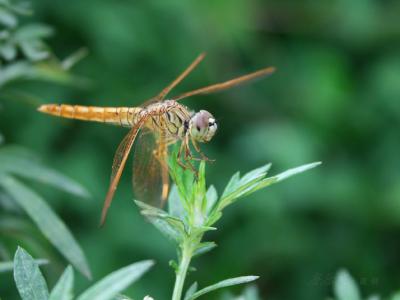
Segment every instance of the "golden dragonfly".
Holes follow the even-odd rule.
[[[105,222],[108,210],[134,142],[137,140],[133,160],[133,186],[137,199],[149,203],[157,203],[162,205],[167,199],[169,188],[169,179],[167,158],[168,154],[168,146],[177,142],[181,141],[177,159],[178,163],[184,168],[194,169],[189,160],[198,159],[208,160],[201,150],[198,143],[210,142],[217,129],[217,124],[215,119],[209,111],[201,110],[195,114],[178,101],[192,96],[212,93],[228,89],[242,83],[274,73],[275,67],[268,67],[249,74],[226,81],[190,91],[169,99],[165,99],[170,91],[180,83],[204,58],[206,54],[202,53],[173,81],[156,96],[148,100],[138,107],[103,107],[57,104],[50,104],[42,105],[37,109],[41,112],[59,117],[106,123],[130,128],[128,133],[121,142],[114,156],[110,185],[104,203],[101,216],[101,226]],[[191,153],[190,143],[198,154],[202,158],[195,158]]]

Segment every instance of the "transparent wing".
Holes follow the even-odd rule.
[[[156,96],[148,100],[142,104],[142,108],[150,104],[155,102],[162,101],[172,89],[180,83],[185,77],[191,73],[194,69],[204,58],[206,54],[205,53],[201,53],[181,74],[172,82],[165,88]]]
[[[164,138],[161,136],[155,135],[149,128],[143,128],[136,146],[135,145],[133,164],[133,175],[132,182],[135,195],[138,200],[145,202],[153,206],[159,207],[163,205],[168,195],[169,181],[167,160],[167,145]]]
[[[146,118],[141,118],[137,123],[129,132],[124,138],[120,144],[114,156],[110,185],[105,199],[102,211],[101,220],[101,225],[103,225],[105,221],[109,207],[110,207],[113,197],[121,176],[131,149],[136,137]]]
[[[228,89],[243,83],[265,76],[272,74],[275,70],[275,67],[268,67],[249,74],[233,79],[220,83],[215,84],[191,91],[182,94],[178,96],[173,98],[173,100],[181,100],[188,97],[201,94],[205,94],[217,92]]]

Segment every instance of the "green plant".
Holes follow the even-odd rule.
[[[21,22],[21,18],[32,15],[32,11],[28,2],[22,2],[16,3],[6,0],[0,0],[0,88],[3,88],[15,81],[22,80],[43,80],[64,83],[82,84],[85,80],[73,76],[68,70],[86,54],[86,50],[82,49],[61,61],[51,52],[50,47],[46,44],[44,40],[52,36],[54,31],[50,26],[39,23],[27,23]],[[2,93],[3,98],[22,94],[11,88],[6,94]]]
[[[170,174],[174,183],[168,199],[168,212],[139,201],[135,201],[144,216],[150,220],[152,224],[175,243],[177,247],[178,261],[171,261],[170,265],[174,268],[176,275],[175,285],[173,291],[172,300],[193,300],[215,290],[256,280],[259,276],[243,276],[227,279],[198,290],[198,284],[195,282],[188,288],[183,296],[184,283],[193,257],[203,254],[211,250],[217,245],[213,242],[203,240],[204,234],[208,231],[217,229],[213,225],[222,217],[222,210],[242,197],[250,195],[256,191],[317,166],[318,162],[291,169],[275,176],[266,177],[270,164],[264,166],[247,173],[242,177],[238,172],[231,178],[222,195],[218,197],[216,189],[211,185],[207,190],[206,185],[205,162],[200,162],[198,176],[189,171],[183,169],[178,165],[174,154],[170,161]],[[68,267],[51,292],[49,293],[46,283],[38,267],[39,262],[34,260],[25,250],[18,248],[14,260],[14,276],[17,287],[22,299],[72,299],[73,275],[72,269]],[[124,268],[111,274],[79,296],[76,300],[97,299],[112,299],[122,290],[148,270],[152,264],[150,261],[145,261]],[[26,196],[27,190],[16,184],[16,180],[8,177],[0,178],[0,185],[5,186],[12,194],[15,189],[19,201]],[[245,291],[244,295],[250,299],[258,299],[258,295],[255,289]],[[130,299],[125,296],[120,295],[115,299]],[[20,196],[21,190],[25,191]],[[52,224],[45,224],[54,227]],[[72,186],[67,186],[69,190]]]
[[[366,298],[363,298],[359,289],[359,287],[353,277],[349,273],[348,271],[344,270],[339,270],[335,278],[334,286],[334,290],[335,300],[363,300],[361,299],[370,300],[380,300],[384,298],[376,294],[371,295]],[[392,300],[400,300],[400,292],[397,292],[384,299]],[[374,279],[370,279],[365,283],[372,284],[376,284],[376,278]]]
[[[36,155],[21,147],[3,145],[4,139],[0,132],[0,238],[0,272],[8,271],[12,268],[11,251],[22,241],[31,247],[44,252],[32,236],[31,224],[23,215],[24,213],[32,220],[42,233],[60,252],[67,260],[86,276],[90,279],[91,273],[85,255],[73,235],[64,223],[38,193],[21,179],[42,183],[81,198],[88,198],[89,194],[82,186],[56,171],[45,166]],[[60,62],[43,40],[53,34],[52,28],[46,25],[37,23],[21,22],[21,18],[32,14],[29,3],[25,2],[16,3],[6,0],[0,0],[0,97],[4,99],[32,98],[32,95],[25,94],[23,89],[13,87],[12,83],[27,79],[34,80],[45,80],[57,82],[77,82],[76,78],[67,71],[85,54],[81,51]]]
[[[39,182],[56,188],[78,197],[84,198],[88,198],[88,192],[80,185],[56,171],[44,166],[37,157],[28,151],[18,147],[4,146],[0,146],[0,236],[13,240],[15,241],[7,246],[0,240],[0,246],[4,251],[2,252],[3,260],[9,257],[7,249],[14,248],[16,244],[23,240],[28,244],[32,245],[36,242],[30,238],[30,233],[27,229],[29,223],[22,215],[23,212],[33,221],[43,234],[60,252],[73,265],[85,275],[90,278],[90,269],[83,251],[70,231],[65,224],[56,214],[40,195],[19,179],[22,178]]]
[[[188,170],[184,170],[177,164],[174,154],[170,162],[170,174],[174,183],[168,199],[168,212],[136,200],[135,203],[139,206],[142,215],[149,219],[154,226],[175,243],[177,250],[178,261],[171,261],[170,265],[174,268],[176,275],[175,285],[173,291],[172,300],[194,300],[207,293],[225,287],[250,282],[256,280],[258,276],[244,276],[227,279],[199,290],[196,281],[187,290],[183,299],[182,297],[185,280],[193,257],[206,253],[217,246],[213,241],[203,241],[204,234],[209,231],[216,230],[215,224],[222,216],[223,209],[240,199],[268,186],[315,167],[321,163],[317,162],[292,169],[272,177],[265,177],[271,165],[269,164],[249,172],[242,176],[238,173],[232,176],[221,196],[219,198],[216,189],[212,185],[207,189],[206,185],[205,162],[200,162],[198,177]]]
[[[18,290],[22,300],[70,300],[74,298],[78,300],[104,300],[115,299],[119,292],[137,280],[152,267],[153,262],[148,260],[135,263],[115,271],[91,286],[75,298],[73,289],[74,279],[73,269],[69,265],[65,270],[54,287],[50,292],[36,261],[22,248],[18,247],[14,259],[14,279]]]

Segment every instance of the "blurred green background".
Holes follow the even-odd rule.
[[[209,54],[195,72],[173,91],[172,95],[246,73],[270,65],[276,66],[278,70],[273,76],[223,93],[186,99],[184,103],[191,108],[210,110],[219,122],[219,130],[213,141],[203,147],[204,152],[217,162],[208,166],[208,182],[215,184],[220,192],[232,174],[238,170],[245,172],[268,162],[273,162],[272,173],[317,160],[324,161],[321,167],[249,197],[228,209],[219,225],[219,230],[207,237],[220,245],[217,249],[194,261],[197,272],[190,274],[188,282],[196,280],[203,286],[228,277],[250,274],[261,275],[257,284],[264,299],[321,299],[331,294],[333,276],[339,268],[345,267],[358,279],[365,294],[378,291],[385,296],[400,287],[400,126],[400,50],[399,1],[357,0],[314,1],[212,0],[195,1],[161,0],[148,1],[42,0],[32,2],[35,13],[31,20],[53,25],[56,34],[47,41],[56,55],[63,58],[80,47],[89,49],[89,55],[73,69],[73,74],[91,81],[83,86],[60,85],[43,82],[19,82],[14,85],[19,91],[33,95],[43,103],[63,103],[106,106],[137,106],[144,100],[156,94],[193,60],[203,50]],[[127,130],[122,128],[54,118],[36,113],[33,103],[3,98],[0,109],[0,129],[7,143],[22,145],[39,154],[47,164],[82,183],[93,194],[90,201],[79,200],[49,188],[42,188],[42,193],[75,234],[88,257],[95,280],[114,270],[137,260],[151,258],[157,261],[157,266],[127,293],[139,299],[148,293],[156,299],[168,299],[175,279],[167,261],[175,257],[174,246],[140,216],[132,200],[129,166],[125,172],[104,228],[98,229],[100,210],[108,185],[113,154]],[[17,293],[10,273],[0,274],[0,297],[16,300]],[[66,264],[59,254],[36,233],[60,267],[49,272],[48,279],[52,284]],[[77,287],[80,291],[90,283],[79,274]]]

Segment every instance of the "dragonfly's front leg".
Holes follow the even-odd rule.
[[[191,139],[192,145],[193,145],[196,151],[202,157],[200,158],[192,157],[193,160],[203,160],[209,162],[214,162],[215,160],[216,159],[211,159],[206,156],[201,150],[199,146],[196,141],[192,138]]]
[[[178,152],[177,159],[178,164],[185,170],[189,168],[195,175],[197,178],[197,172],[190,160],[192,157],[189,146],[188,137],[185,137],[182,141],[180,148]],[[183,158],[182,157],[183,151],[184,153],[184,154]],[[185,162],[183,164],[182,160]]]

